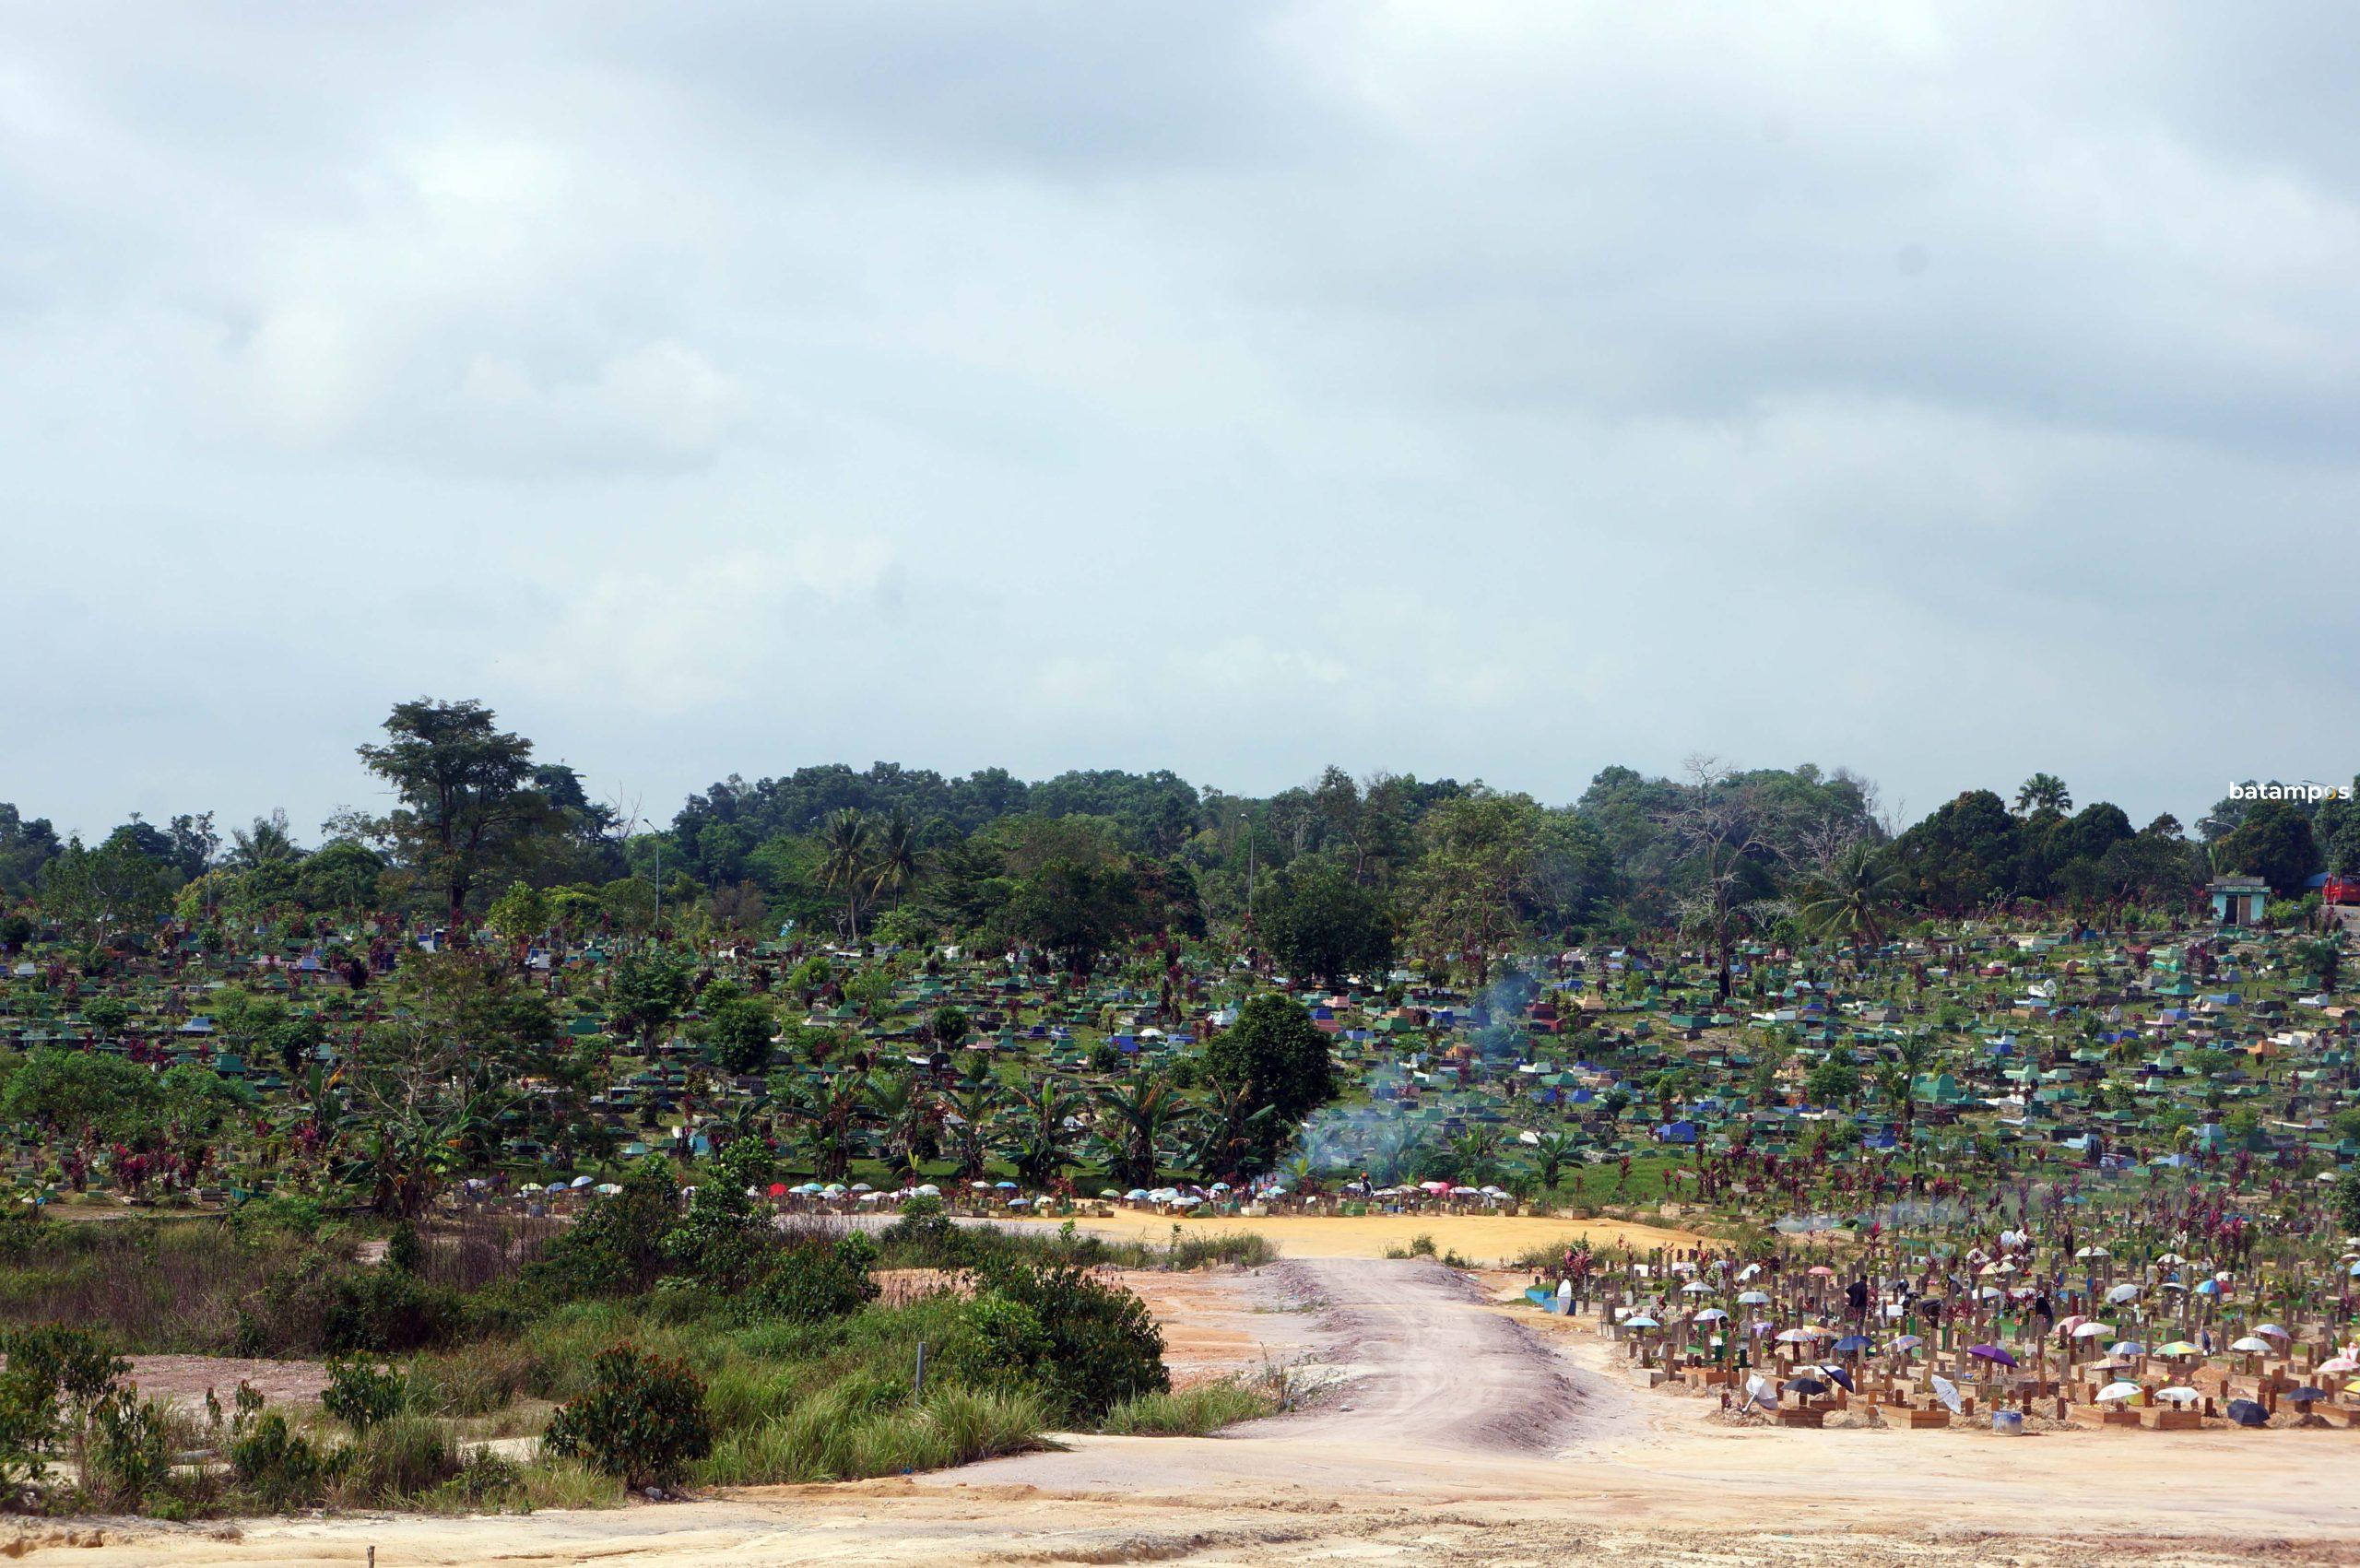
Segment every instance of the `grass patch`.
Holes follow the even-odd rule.
[[[855,1385],[838,1385],[817,1397],[752,1425],[740,1427],[718,1440],[712,1454],[690,1470],[693,1482],[715,1486],[801,1483],[903,1474],[946,1468],[1037,1447],[1047,1419],[1038,1398],[1030,1392],[982,1391],[956,1386],[937,1387],[915,1403],[880,1409]]]
[[[1289,1407],[1289,1398],[1284,1373],[1273,1368],[1268,1372],[1221,1379],[1173,1392],[1141,1395],[1116,1405],[1109,1412],[1100,1429],[1110,1434],[1141,1436],[1205,1435],[1226,1426],[1275,1415]]]

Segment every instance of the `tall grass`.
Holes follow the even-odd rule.
[[[1284,1374],[1274,1369],[1267,1373],[1242,1375],[1198,1384],[1179,1391],[1139,1395],[1112,1408],[1099,1428],[1109,1434],[1141,1436],[1204,1435],[1226,1426],[1278,1414],[1288,1403]]]
[[[277,1229],[237,1226],[221,1218],[86,1222],[45,1221],[30,1253],[0,1271],[0,1322],[12,1326],[59,1323],[106,1328],[118,1349],[130,1352],[226,1353],[236,1345],[240,1303],[261,1291],[313,1244]]]
[[[941,1468],[1038,1446],[1047,1419],[1037,1397],[1030,1392],[981,1391],[952,1385],[938,1386],[914,1403],[888,1409],[869,1408],[861,1389],[839,1384],[820,1396],[752,1425],[738,1428],[717,1441],[712,1454],[692,1471],[692,1480],[705,1485],[782,1484],[858,1479]]]

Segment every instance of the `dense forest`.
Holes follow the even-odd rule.
[[[1169,772],[1079,771],[1035,782],[993,768],[957,777],[891,763],[812,765],[751,783],[735,774],[690,797],[662,829],[597,801],[573,769],[537,761],[532,744],[477,702],[420,701],[397,705],[359,760],[395,802],[384,815],[340,811],[307,847],[282,812],[222,834],[210,811],[129,820],[92,843],[0,803],[0,935],[21,944],[38,922],[93,946],[174,917],[190,929],[375,913],[521,934],[549,928],[772,933],[903,944],[950,937],[1027,949],[1078,973],[1138,938],[1231,927],[1299,972],[1334,976],[1404,956],[1483,973],[1503,956],[1540,942],[1670,933],[1723,955],[1749,937],[1810,933],[1873,940],[1905,922],[2047,907],[2085,918],[2185,911],[2209,876],[2252,873],[2295,900],[2317,872],[2360,870],[2360,809],[2349,799],[2224,799],[2189,831],[2168,815],[2139,827],[2110,802],[2077,807],[2063,780],[2039,772],[2009,794],[1972,787],[1906,828],[1882,817],[1873,784],[1842,768],[1739,769],[1695,758],[1674,778],[1610,765],[1564,805],[1474,782],[1328,769],[1304,784],[1259,798],[1195,784]]]

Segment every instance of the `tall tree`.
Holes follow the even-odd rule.
[[[2021,784],[2013,800],[2017,814],[2026,816],[2044,810],[2064,814],[2071,809],[2071,792],[2062,778],[2046,772],[2036,772]]]
[[[1446,801],[1430,811],[1420,827],[1425,850],[1410,879],[1404,902],[1414,912],[1410,935],[1431,961],[1453,953],[1471,971],[1477,986],[1487,985],[1492,966],[1520,937],[1519,903],[1528,895],[1536,874],[1542,812],[1528,796],[1483,791]]]
[[[1297,858],[1275,874],[1257,917],[1257,927],[1280,960],[1299,974],[1307,973],[1332,984],[1354,970],[1381,975],[1393,956],[1394,932],[1391,912],[1382,893],[1359,883],[1339,859],[1325,852]]]
[[[532,783],[531,742],[519,735],[497,730],[493,713],[473,701],[448,702],[423,699],[396,705],[384,724],[389,741],[358,749],[367,767],[392,786],[401,802],[383,823],[383,833],[395,844],[423,880],[443,891],[454,928],[464,920],[466,898],[486,867],[544,830],[553,819],[549,800]]]
[[[876,870],[876,848],[873,831],[867,816],[848,807],[831,815],[820,834],[822,855],[820,873],[823,885],[844,897],[850,940],[857,942],[860,906]]]

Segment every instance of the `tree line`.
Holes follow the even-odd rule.
[[[138,937],[170,917],[193,931],[390,914],[532,937],[552,931],[796,932],[814,938],[903,944],[963,938],[1080,973],[1141,940],[1198,938],[1219,926],[1294,971],[1332,979],[1413,958],[1485,981],[1502,958],[1539,941],[1673,934],[1727,959],[1738,942],[1765,936],[1880,940],[1900,923],[2037,903],[2111,919],[2130,909],[2184,912],[2208,877],[2243,871],[2293,895],[2318,871],[2360,872],[2360,808],[2351,800],[2223,799],[2189,832],[2169,815],[2137,828],[2110,802],[2076,808],[2063,780],[2037,772],[2012,794],[1970,788],[1905,829],[1882,816],[1874,784],[1841,768],[1740,769],[1698,757],[1671,777],[1611,765],[1564,805],[1474,782],[1328,769],[1306,784],[1257,798],[1198,786],[1169,772],[1079,771],[1032,783],[997,768],[956,777],[890,763],[811,766],[749,783],[736,774],[691,796],[661,829],[594,798],[574,769],[547,762],[481,703],[422,699],[397,704],[358,760],[393,801],[384,812],[338,811],[306,848],[282,812],[221,834],[208,811],[127,821],[92,843],[0,803],[0,937],[21,943],[39,921],[91,948]]]

